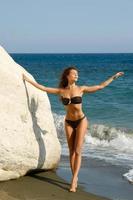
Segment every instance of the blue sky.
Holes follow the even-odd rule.
[[[133,52],[133,0],[37,0],[21,0],[23,1],[15,0],[0,0],[0,44],[9,52],[14,52],[49,53],[90,53],[129,52]]]

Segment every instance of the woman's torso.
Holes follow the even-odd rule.
[[[70,89],[66,88],[62,90],[61,95],[61,99],[65,107],[66,111],[66,119],[72,120],[76,120],[82,118],[84,114],[82,110],[82,98],[83,92],[81,88],[82,87],[76,86],[75,87]]]

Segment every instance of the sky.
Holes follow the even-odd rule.
[[[4,47],[9,53],[133,53],[133,0],[0,0],[0,45]]]

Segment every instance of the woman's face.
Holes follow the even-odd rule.
[[[78,80],[78,72],[76,70],[72,69],[71,71],[70,69],[69,75],[67,77],[69,82],[73,81],[71,82],[75,81],[74,82]]]

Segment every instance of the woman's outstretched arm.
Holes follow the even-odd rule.
[[[90,86],[82,86],[83,92],[87,92],[92,93],[90,92],[95,92],[104,88],[109,85],[112,81],[125,74],[123,73],[125,72],[119,72],[117,73],[111,77],[107,80],[103,82],[98,85]]]
[[[38,82],[33,81],[30,79],[24,74],[22,74],[23,81],[24,80],[28,82],[34,86],[35,87],[43,91],[54,94],[60,94],[61,90],[60,88],[54,88],[46,87],[37,83]]]

